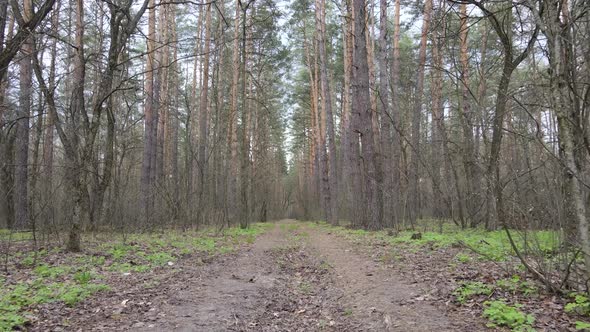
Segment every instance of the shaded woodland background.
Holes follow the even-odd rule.
[[[431,1],[419,2],[350,0],[339,2],[296,0],[290,3],[266,1],[164,1],[0,0],[0,227],[18,230],[34,230],[45,239],[66,237],[69,250],[80,250],[80,232],[102,230],[122,232],[208,225],[227,226],[283,218],[324,219],[334,224],[344,221],[362,229],[411,229],[419,219],[449,220],[463,227],[555,230],[564,244],[567,259],[581,258],[590,267],[590,241],[588,237],[588,173],[590,97],[590,3],[570,0],[478,1]]]

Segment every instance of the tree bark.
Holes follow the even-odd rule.
[[[439,8],[439,13],[442,13],[440,17],[440,27],[434,33],[432,44],[432,59],[433,63],[432,80],[432,87],[431,91],[432,97],[432,134],[431,145],[432,167],[433,198],[432,201],[432,214],[434,218],[439,219],[445,217],[443,212],[444,206],[443,193],[441,184],[444,177],[442,173],[442,165],[444,165],[442,156],[443,150],[443,134],[442,134],[444,123],[444,104],[442,99],[443,81],[442,75],[443,69],[443,51],[445,31],[442,31],[445,24],[444,19],[444,8]]]
[[[403,216],[401,209],[401,174],[400,169],[402,154],[401,147],[402,143],[401,138],[401,111],[400,94],[399,90],[401,85],[400,74],[400,43],[401,29],[400,22],[401,0],[395,0],[394,21],[393,53],[391,71],[392,108],[390,121],[392,126],[391,173],[391,195],[393,195],[390,208],[392,212],[392,217],[395,222],[399,224]]]
[[[249,226],[251,214],[250,207],[250,176],[250,137],[249,126],[251,117],[247,98],[248,94],[247,73],[247,61],[248,57],[247,38],[247,13],[248,7],[254,2],[251,1],[246,4],[241,2],[242,17],[241,28],[241,52],[242,56],[241,63],[241,74],[242,78],[241,85],[241,99],[242,111],[241,118],[242,126],[241,135],[242,143],[241,147],[240,166],[241,170],[240,175],[240,189],[241,205],[240,228],[246,228]]]
[[[20,76],[19,83],[19,104],[17,113],[16,132],[15,165],[15,173],[14,177],[15,185],[14,191],[15,217],[15,227],[21,229],[30,226],[29,195],[29,122],[31,108],[32,80],[32,74],[33,38],[30,34],[24,41],[21,48],[21,58],[19,61],[19,71]],[[32,19],[33,11],[33,5],[32,0],[25,0],[23,4],[23,21],[28,22]]]
[[[237,223],[239,215],[239,209],[237,196],[238,190],[238,169],[239,165],[238,152],[238,128],[237,124],[238,116],[238,94],[240,74],[240,49],[239,45],[240,37],[240,0],[236,0],[236,10],[234,22],[234,32],[232,62],[232,76],[228,133],[228,146],[229,162],[228,171],[229,171],[227,188],[228,198],[228,215],[229,223],[233,224]]]
[[[382,219],[383,215],[383,210],[381,184],[381,167],[378,154],[375,147],[375,136],[373,130],[372,110],[370,100],[370,90],[367,45],[365,30],[367,26],[366,21],[366,4],[364,0],[353,0],[354,16],[354,28],[355,34],[353,60],[353,84],[352,113],[353,119],[358,125],[357,130],[361,143],[360,156],[364,178],[362,192],[354,193],[361,197],[360,203],[364,211],[362,225],[369,229],[378,229],[383,227]],[[357,145],[359,137],[356,138]]]
[[[416,79],[416,83],[414,97],[414,108],[412,113],[411,142],[412,153],[409,177],[409,220],[413,226],[420,213],[420,196],[419,187],[420,165],[419,159],[421,151],[420,146],[423,95],[427,44],[427,40],[432,11],[433,0],[426,0],[424,7],[421,39],[418,60],[418,67]]]
[[[342,96],[341,136],[341,151],[340,158],[341,172],[340,172],[342,180],[340,188],[342,193],[344,205],[346,209],[346,216],[350,219],[352,212],[351,189],[352,185],[351,181],[352,167],[353,166],[350,162],[350,138],[354,135],[351,131],[351,97],[352,55],[353,50],[352,43],[352,24],[353,20],[351,6],[351,0],[345,0],[345,12],[342,23],[343,27],[343,56],[344,78]]]
[[[54,216],[53,192],[53,168],[54,146],[54,119],[53,115],[58,110],[50,110],[46,116],[45,135],[43,141],[43,179],[42,190],[43,196],[47,202],[46,210],[43,214],[43,223],[47,226]],[[57,39],[54,38],[51,45],[50,65],[48,82],[49,88],[53,92],[56,88],[56,68],[57,46]],[[57,1],[57,7],[52,14],[52,26],[51,30],[54,35],[58,35],[59,26],[59,13],[61,5],[61,1]],[[48,104],[48,107],[53,107],[53,104]]]
[[[320,65],[320,74],[321,92],[324,114],[326,125],[327,142],[329,161],[329,174],[328,172],[329,186],[328,197],[325,208],[328,222],[334,225],[338,225],[338,213],[337,209],[338,203],[338,184],[336,170],[337,162],[335,136],[332,109],[332,102],[330,86],[328,78],[326,47],[326,38],[325,5],[324,0],[316,0],[316,14],[319,19],[319,30],[318,37]]]
[[[463,136],[463,162],[466,179],[467,190],[466,195],[467,218],[470,222],[472,227],[475,227],[479,222],[477,215],[479,204],[478,199],[479,195],[478,190],[480,184],[478,180],[477,169],[477,156],[474,145],[473,128],[473,115],[470,101],[469,82],[468,39],[468,23],[467,6],[465,2],[460,5],[460,32],[459,36],[460,42],[460,75],[461,93],[460,95],[461,105],[460,109],[461,113],[461,120]]]
[[[141,188],[141,200],[140,204],[141,214],[144,220],[149,224],[151,223],[153,200],[153,178],[152,174],[155,174],[154,156],[156,152],[157,118],[157,107],[155,83],[155,73],[157,69],[155,44],[156,40],[156,11],[155,0],[149,0],[149,5],[147,47],[147,56],[145,86],[145,101],[144,112],[145,116],[144,123],[144,147],[140,182]]]
[[[387,68],[387,8],[387,0],[380,0],[379,52],[378,56],[379,72],[379,77],[378,112],[381,116],[381,152],[383,163],[383,193],[384,197],[383,218],[385,225],[389,227],[393,227],[395,223],[393,210],[395,206],[394,200],[397,194],[393,189],[393,136],[391,130],[391,113],[389,107],[389,84]]]
[[[199,217],[198,222],[203,222],[202,217],[207,214],[208,207],[206,203],[205,198],[208,193],[206,188],[208,172],[208,151],[207,147],[209,120],[208,94],[209,90],[209,60],[211,32],[211,5],[209,4],[206,9],[205,24],[204,51],[202,78],[202,84],[199,108],[198,164],[199,168],[199,183],[198,194],[200,206],[198,212]]]

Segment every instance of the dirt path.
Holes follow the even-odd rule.
[[[411,284],[403,280],[397,273],[374,262],[370,258],[354,252],[349,243],[325,231],[314,228],[309,239],[310,246],[331,265],[336,276],[334,287],[342,290],[344,294],[342,301],[353,310],[353,314],[366,323],[365,329],[371,331],[447,331],[472,330],[466,322],[458,322],[451,319],[441,310],[425,301],[425,296],[419,284]]]
[[[351,250],[348,242],[324,229],[307,226],[288,219],[275,224],[273,229],[258,238],[252,246],[233,256],[208,264],[184,264],[180,272],[163,281],[162,293],[145,299],[147,309],[121,315],[118,330],[145,331],[423,331],[472,331],[480,328],[469,325],[468,319],[447,316],[445,310],[431,304],[426,300],[419,284],[411,284],[399,278],[399,273],[381,266],[362,254]],[[115,325],[107,323],[102,328],[106,330]]]
[[[264,300],[261,294],[267,289],[272,288],[278,278],[268,251],[287,244],[287,239],[279,227],[275,227],[273,230],[261,236],[250,249],[241,253],[232,259],[217,263],[207,269],[196,269],[185,273],[196,275],[188,280],[177,289],[162,306],[156,322],[137,322],[132,330],[139,331],[151,330],[160,331],[225,331],[252,324],[250,320],[265,308],[261,305]]]

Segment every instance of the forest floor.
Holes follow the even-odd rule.
[[[315,223],[284,220],[276,223],[257,224],[249,230],[230,229],[224,232],[134,237],[127,238],[123,244],[97,241],[81,254],[66,254],[57,250],[39,249],[35,264],[27,264],[31,254],[14,258],[7,268],[15,272],[0,278],[5,287],[0,292],[0,329],[12,326],[32,331],[111,331],[115,330],[146,331],[484,331],[488,326],[525,331],[534,329],[552,331],[574,330],[581,317],[564,313],[567,300],[544,293],[532,281],[514,274],[509,264],[480,259],[456,246],[436,246],[428,240],[409,245],[400,237],[393,241],[384,233],[357,231]]]

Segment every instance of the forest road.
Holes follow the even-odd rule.
[[[186,281],[174,294],[170,294],[168,299],[159,310],[158,321],[148,324],[142,324],[131,331],[217,331],[242,330],[244,326],[248,326],[250,318],[257,315],[265,308],[261,304],[263,299],[261,294],[263,290],[272,288],[277,278],[275,264],[267,253],[274,248],[287,245],[288,241],[279,227],[275,227],[271,230],[260,236],[249,249],[241,252],[232,259],[214,263],[205,269],[195,269],[196,276]]]
[[[476,331],[471,328],[466,328],[464,321],[458,322],[447,316],[445,312],[426,301],[420,284],[410,283],[404,280],[394,271],[385,267],[368,256],[355,252],[347,241],[323,230],[310,232],[309,244],[332,268],[335,275],[333,287],[340,289],[344,295],[341,300],[349,307],[358,319],[364,322],[367,331]]]
[[[195,270],[195,275],[188,279],[171,294],[167,294],[155,321],[143,322],[134,325],[133,331],[405,331],[474,331],[479,329],[467,328],[465,322],[448,316],[444,309],[436,306],[423,299],[419,284],[411,284],[403,280],[392,269],[388,269],[361,253],[354,251],[348,241],[321,228],[306,225],[290,220],[276,222],[274,228],[258,238],[250,248],[239,253],[231,259],[212,264],[203,271]]]

